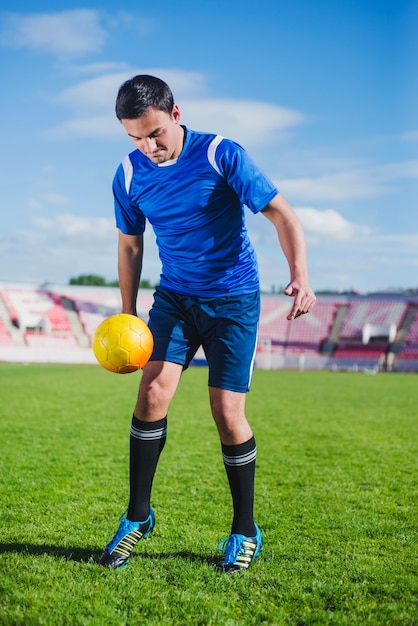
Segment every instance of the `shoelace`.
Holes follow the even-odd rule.
[[[133,529],[130,528],[130,523],[125,517],[124,519],[123,514],[120,519],[120,523],[118,528],[116,532],[109,545],[115,542],[117,542]]]
[[[245,538],[243,535],[236,534],[232,534],[219,542],[218,549],[225,552],[225,562],[235,562],[240,553],[245,553],[245,548],[243,545]]]

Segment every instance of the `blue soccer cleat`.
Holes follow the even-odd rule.
[[[255,523],[256,531],[255,537],[247,537],[241,534],[232,534],[219,543],[218,549],[225,552],[225,557],[223,561],[218,567],[219,570],[228,573],[233,573],[248,569],[253,560],[258,556],[262,548],[262,538],[261,531]]]
[[[153,531],[155,524],[155,515],[151,508],[150,513],[146,520],[142,522],[133,522],[127,519],[124,514],[120,519],[120,523],[117,531],[111,541],[107,544],[103,553],[98,563],[105,567],[116,569],[122,567],[126,564],[133,549],[140,539],[144,539]]]

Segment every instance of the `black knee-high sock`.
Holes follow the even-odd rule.
[[[236,445],[228,445],[222,444],[222,453],[230,487],[232,497],[234,514],[231,533],[235,533],[242,534],[246,536],[255,536],[256,532],[254,524],[253,512],[254,502],[254,486],[256,455],[256,444],[253,436],[249,441]]]
[[[127,517],[130,521],[144,521],[149,515],[152,484],[160,454],[166,442],[167,422],[167,417],[155,422],[144,422],[137,419],[133,414],[130,436],[130,498]]]

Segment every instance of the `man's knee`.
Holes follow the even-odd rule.
[[[212,414],[216,424],[221,441],[225,444],[230,445],[241,443],[248,440],[252,435],[251,429],[245,415],[245,404],[246,394],[219,389],[214,388],[210,388],[210,399]]]
[[[139,389],[137,401],[134,413],[137,418],[146,421],[154,421],[162,418],[167,415],[168,408],[175,392],[181,375],[181,366],[172,363],[160,362],[149,362],[144,369]]]

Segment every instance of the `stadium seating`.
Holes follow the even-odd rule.
[[[399,359],[418,360],[418,309],[413,321],[410,327],[403,346],[397,357]]]
[[[121,303],[119,290],[114,288],[103,288],[70,286],[63,290],[63,294],[73,303],[74,309],[77,311],[81,324],[91,343],[92,338],[97,327],[106,317],[120,312],[121,308]],[[148,319],[148,312],[152,305],[153,297],[151,290],[142,290],[138,299],[138,315],[147,322]]]
[[[361,296],[350,294],[319,296],[316,305],[309,315],[303,315],[291,322],[286,319],[292,305],[292,299],[278,294],[262,294],[258,342],[256,356],[256,367],[270,368],[355,369],[368,368],[379,369],[386,368],[395,370],[418,371],[418,296]],[[120,312],[121,307],[119,288],[51,285],[46,286],[0,283],[0,360],[16,360],[12,353],[22,360],[45,362],[49,357],[56,362],[72,362],[72,354],[77,362],[95,362],[91,349],[91,340],[98,325],[108,316]],[[140,290],[138,301],[138,313],[146,322],[153,300],[153,290]],[[201,350],[193,364],[201,364],[206,361]]]
[[[3,346],[13,346],[14,342],[3,322],[0,319],[0,345]]]
[[[77,342],[74,335],[50,335],[43,333],[38,333],[26,332],[24,335],[26,343],[29,347],[42,349],[51,348],[57,348],[65,350],[71,349],[77,347]]]
[[[106,315],[102,312],[89,311],[82,309],[78,309],[79,318],[84,330],[88,337],[91,344],[91,342],[95,331],[99,324],[105,319]]]
[[[10,317],[11,322],[16,326],[18,326],[18,314],[13,304],[12,299],[9,294],[9,289],[0,289],[0,295],[5,305]]]
[[[40,331],[63,331],[70,332],[71,328],[65,310],[57,296],[43,291],[32,289],[26,289],[10,288],[1,290],[1,295],[10,315],[11,320],[15,325],[23,330],[28,329],[36,329]]]
[[[308,352],[319,352],[321,344],[329,335],[338,306],[338,299],[331,301],[318,301],[312,312],[308,316],[303,315],[292,321],[286,319],[291,307],[291,300],[286,298],[266,296],[261,298],[261,309],[259,331],[259,337],[262,342],[268,339],[275,348],[295,353]]]
[[[352,345],[338,344],[338,346],[334,352],[333,356],[340,359],[343,358],[359,360],[357,359],[379,359],[383,355],[384,355],[387,349],[387,344],[369,345],[360,345],[353,347]]]
[[[371,299],[372,298],[363,297],[358,300],[351,302],[341,330],[340,339],[362,339],[362,335],[363,327],[367,324],[373,324],[381,326],[389,326],[394,323],[398,328],[405,313],[407,306],[407,302],[395,300]]]
[[[408,300],[396,298],[390,299],[363,296],[355,298],[348,302],[348,309],[343,321],[338,340],[333,354],[330,360],[329,367],[333,369],[366,367],[376,369],[384,367],[386,356],[396,336],[396,332],[401,325],[408,307]],[[380,328],[383,336],[374,336],[373,331],[378,332]]]

